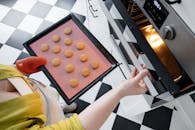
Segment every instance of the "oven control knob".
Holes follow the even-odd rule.
[[[165,39],[169,40],[173,40],[174,39],[176,35],[175,30],[173,27],[169,26],[165,26],[164,28],[163,26],[163,33],[162,37]]]

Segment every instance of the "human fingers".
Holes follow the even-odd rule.
[[[145,64],[141,64],[142,68],[145,69],[146,69],[146,65]]]
[[[153,78],[150,72],[149,71],[147,75],[151,81]],[[143,69],[147,69],[147,66],[144,64],[141,65]]]
[[[143,94],[147,92],[148,88],[146,86],[144,87],[140,87],[140,94]]]
[[[141,65],[143,69],[147,69],[147,66],[144,64]],[[152,75],[148,72],[147,77],[148,75],[149,79],[152,79]]]
[[[142,80],[146,75],[147,77],[148,72],[149,73],[147,69],[145,69],[141,70],[135,77],[135,80],[138,82]]]
[[[132,69],[131,76],[131,77],[135,77],[138,73],[137,69],[135,67]],[[145,69],[146,69],[146,65],[145,64],[141,64],[142,68]]]
[[[139,86],[142,88],[146,88],[147,90],[147,86],[144,81],[145,80],[142,80],[139,82]]]
[[[134,67],[131,72],[131,76],[132,78],[136,76],[137,72],[137,69]]]

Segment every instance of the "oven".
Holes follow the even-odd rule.
[[[105,0],[106,7],[111,11],[111,2],[117,11],[117,13],[113,13],[113,16],[119,13],[123,24],[125,24],[132,33],[136,40],[135,43],[131,42],[130,44],[128,41],[129,46],[133,51],[137,58],[142,54],[145,54],[147,58],[154,68],[154,70],[150,70],[154,80],[153,84],[159,95],[167,91],[175,97],[177,97],[194,90],[195,86],[195,58],[194,60],[195,52],[195,35],[194,31],[193,24],[188,24],[190,20],[186,20],[185,18],[180,16],[180,13],[177,13],[178,8],[175,6],[182,4],[184,5],[182,0],[175,0],[173,1],[165,0]],[[123,46],[123,41],[120,47],[123,52],[128,50],[126,45]],[[123,26],[125,25],[117,24],[119,26]],[[113,29],[115,27],[111,25]],[[126,56],[127,60],[129,58]]]

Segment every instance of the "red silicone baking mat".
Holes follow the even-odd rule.
[[[91,82],[92,83],[99,78],[106,72],[111,68],[113,68],[113,64],[108,57],[103,54],[107,52],[103,52],[99,50],[104,48],[99,48],[93,43],[98,41],[94,41],[90,39],[89,40],[89,35],[83,29],[83,25],[81,29],[80,24],[78,25],[75,21],[75,19],[72,19],[72,15],[71,18],[67,19],[64,23],[54,28],[44,35],[39,38],[36,38],[37,40],[33,42],[27,43],[28,46],[35,55],[45,57],[47,60],[47,65],[46,63],[45,68],[47,71],[46,76],[49,72],[49,74],[53,79],[57,85],[59,90],[63,92],[68,99],[69,101],[78,95],[85,90],[85,88],[90,86]],[[74,65],[74,71],[70,73],[65,72],[65,66],[67,65],[70,64]],[[78,81],[78,85],[74,88],[70,86],[69,82],[71,79],[75,79]],[[69,58],[67,58],[63,53],[68,50],[72,50],[73,54],[73,56]],[[54,58],[58,58],[61,62],[59,66],[53,66],[52,61]],[[90,72],[88,76],[85,78],[82,74],[82,69],[84,68],[88,68],[89,72]],[[97,69],[93,69],[91,65],[92,61],[96,61],[99,63],[99,67]],[[72,33],[70,35],[66,35],[63,30],[68,27],[72,29]],[[79,42],[83,42],[85,46],[84,49],[80,50],[76,47]],[[52,49],[55,45],[60,47],[60,52],[58,53],[53,53]],[[68,38],[72,39],[72,44],[67,46],[64,42],[64,38],[65,39]],[[61,38],[59,42],[53,42],[52,37],[52,36],[57,35]],[[42,51],[41,48],[42,44],[47,44],[50,48],[46,51]],[[87,61],[83,62],[80,60],[80,56],[84,54],[87,58]]]

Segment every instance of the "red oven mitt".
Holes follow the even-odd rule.
[[[30,74],[40,71],[39,67],[42,65],[44,65],[48,62],[47,61],[45,58],[41,57],[40,57],[33,56],[29,57],[19,60],[16,61],[16,65],[17,69],[26,74]]]

